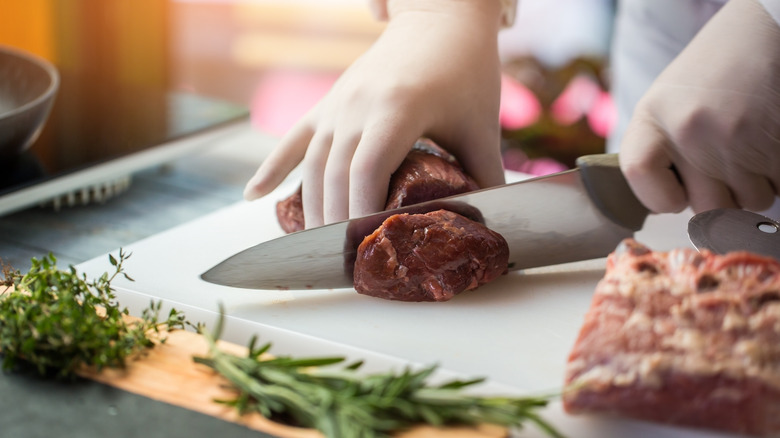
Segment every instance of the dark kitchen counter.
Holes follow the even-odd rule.
[[[104,201],[70,207],[66,206],[55,209],[51,206],[31,208],[0,217],[0,256],[4,263],[22,271],[29,269],[31,257],[40,258],[50,252],[56,256],[60,267],[77,264],[241,201],[243,186],[275,143],[275,138],[256,131],[247,125],[220,143],[187,157],[134,174],[127,190]]]
[[[122,438],[208,438],[216,436],[228,436],[232,438],[247,438],[270,437],[269,435],[206,415],[130,393],[92,381],[85,380],[59,381],[43,378],[30,371],[0,372],[0,435],[6,438],[99,438],[111,437]]]

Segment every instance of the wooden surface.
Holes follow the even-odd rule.
[[[130,361],[126,370],[107,369],[101,372],[83,371],[82,376],[137,394],[240,424],[250,428],[284,438],[315,438],[323,436],[315,430],[293,427],[273,422],[257,414],[239,416],[234,408],[215,403],[213,399],[232,399],[236,395],[226,387],[228,382],[210,369],[193,361],[193,356],[207,356],[208,348],[205,338],[195,333],[181,330],[170,333],[166,342],[150,350],[138,359]],[[438,429],[431,427],[417,427],[396,436],[405,438],[439,437],[444,438],[494,438],[507,436],[507,431],[500,427],[485,425],[479,428],[470,427]],[[220,341],[219,349],[238,355],[246,354],[245,348]]]
[[[108,369],[99,373],[87,371],[80,374],[85,377],[134,393],[241,424],[251,428],[283,437],[298,438],[320,437],[315,431],[287,426],[272,422],[256,414],[239,416],[234,408],[215,403],[214,399],[231,399],[235,395],[226,388],[227,381],[207,367],[197,364],[193,360],[193,356],[205,356],[209,350],[204,338],[194,333],[185,331],[176,331],[168,334],[167,342],[150,350],[140,358],[130,361],[126,370]],[[244,349],[232,344],[221,343],[221,349],[237,354],[246,354]]]

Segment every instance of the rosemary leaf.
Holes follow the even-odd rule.
[[[270,343],[256,349],[256,339],[251,340],[247,357],[238,356],[219,350],[216,342],[221,332],[222,322],[221,317],[214,334],[200,331],[210,345],[208,357],[193,357],[196,362],[209,366],[228,380],[236,394],[234,400],[220,402],[237,408],[241,414],[255,412],[272,419],[291,419],[293,426],[315,428],[329,438],[360,438],[387,437],[396,432],[424,423],[436,426],[489,423],[512,428],[522,428],[527,422],[534,423],[551,437],[562,437],[560,433],[537,414],[537,410],[545,406],[551,397],[483,397],[465,394],[462,390],[482,382],[485,379],[455,380],[432,386],[427,381],[436,370],[435,365],[418,370],[405,369],[399,373],[391,372],[364,375],[359,372],[361,362],[343,366],[343,358],[293,358],[289,357],[263,358],[258,352],[266,353],[270,348]]]

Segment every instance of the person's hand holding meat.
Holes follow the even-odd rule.
[[[638,104],[620,147],[621,167],[637,196],[649,208],[658,213],[679,211],[689,206],[696,212],[723,207],[736,207],[757,211],[767,209],[780,193],[780,27],[757,0],[729,1],[707,24],[677,58],[664,70]]]
[[[392,0],[387,3],[389,22],[386,29],[371,48],[344,72],[327,95],[287,133],[247,185],[244,194],[246,199],[256,199],[270,192],[300,163],[302,171],[304,217],[308,228],[382,210],[387,197],[389,179],[419,137],[429,137],[452,152],[481,187],[504,183],[500,151],[500,133],[498,117],[500,86],[500,67],[497,45],[497,33],[501,26],[502,7],[499,1],[469,0]]]

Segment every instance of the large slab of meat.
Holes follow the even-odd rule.
[[[391,177],[387,202],[385,208],[387,210],[454,195],[475,190],[479,188],[475,181],[468,175],[464,171],[453,155],[427,139],[420,139],[414,146],[400,166]],[[289,197],[277,203],[277,218],[283,230],[288,233],[304,229],[304,218],[301,187]]]
[[[655,252],[628,238],[608,258],[606,275],[597,286],[592,304],[567,363],[564,408],[571,413],[591,412],[613,414],[658,422],[764,436],[780,433],[780,261],[743,252],[720,255],[688,249]]]
[[[354,270],[354,285],[358,293],[391,300],[412,301],[446,301],[463,291],[475,289],[507,272],[509,249],[504,237],[479,223],[445,209],[423,214],[401,214],[391,216],[373,233],[365,238],[359,247]]]

